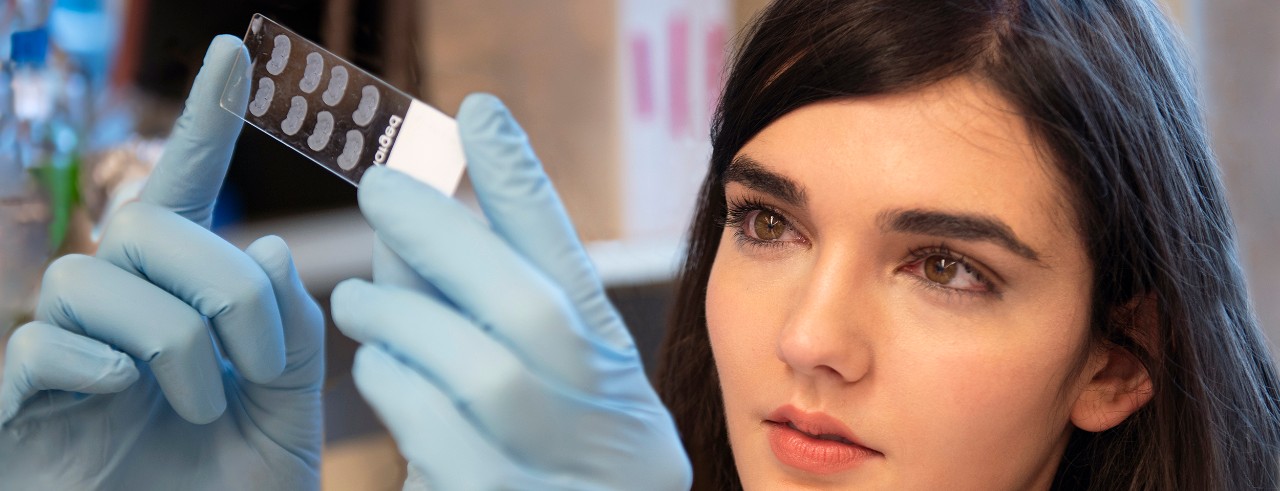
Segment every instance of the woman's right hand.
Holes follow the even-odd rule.
[[[464,102],[457,118],[471,178],[489,223],[485,224],[457,202],[406,175],[383,168],[369,169],[359,187],[359,205],[384,247],[375,252],[374,283],[351,279],[337,286],[332,301],[334,322],[348,335],[366,344],[358,350],[353,373],[358,388],[386,423],[412,467],[432,489],[689,489],[692,471],[671,417],[648,382],[630,334],[605,294],[551,184],[529,146],[527,138],[502,104],[493,96],[473,95]]]

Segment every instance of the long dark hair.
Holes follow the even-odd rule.
[[[1077,223],[1094,269],[1091,337],[1096,345],[1126,348],[1148,368],[1155,392],[1150,402],[1118,426],[1098,434],[1075,430],[1055,477],[1056,489],[1201,490],[1277,489],[1280,485],[1280,384],[1247,298],[1225,194],[1208,141],[1190,65],[1173,28],[1151,0],[777,0],[755,19],[738,51],[713,123],[711,165],[698,202],[670,329],[663,343],[657,383],[680,428],[695,468],[695,489],[740,489],[728,442],[719,383],[706,331],[705,294],[726,211],[722,175],[735,154],[748,140],[785,113],[816,101],[909,91],[962,74],[987,81],[1020,111],[1072,197]]]

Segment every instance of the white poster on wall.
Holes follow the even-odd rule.
[[[729,52],[731,9],[728,0],[624,0],[621,4],[618,46],[621,128],[625,186],[624,220],[632,229],[625,233],[630,236],[668,236],[682,234],[688,225],[698,188],[705,175],[710,155],[710,123],[720,92]]]

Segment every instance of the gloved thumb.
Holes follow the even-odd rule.
[[[603,287],[583,247],[558,195],[530,145],[527,135],[500,100],[490,94],[470,94],[463,102],[458,113],[459,131],[468,163],[468,172],[480,204],[493,229],[526,258],[564,290],[586,323],[602,341],[617,351],[631,351],[633,341],[605,294]]]

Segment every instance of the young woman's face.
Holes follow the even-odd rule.
[[[958,78],[912,93],[816,103],[773,122],[740,150],[726,175],[725,192],[730,213],[712,271],[706,301],[709,334],[724,395],[727,425],[739,475],[747,489],[857,488],[862,489],[1048,489],[1070,432],[1072,405],[1082,395],[1092,357],[1088,335],[1091,270],[1065,194],[1051,165],[1036,151],[1024,122],[992,89],[970,79]]]

